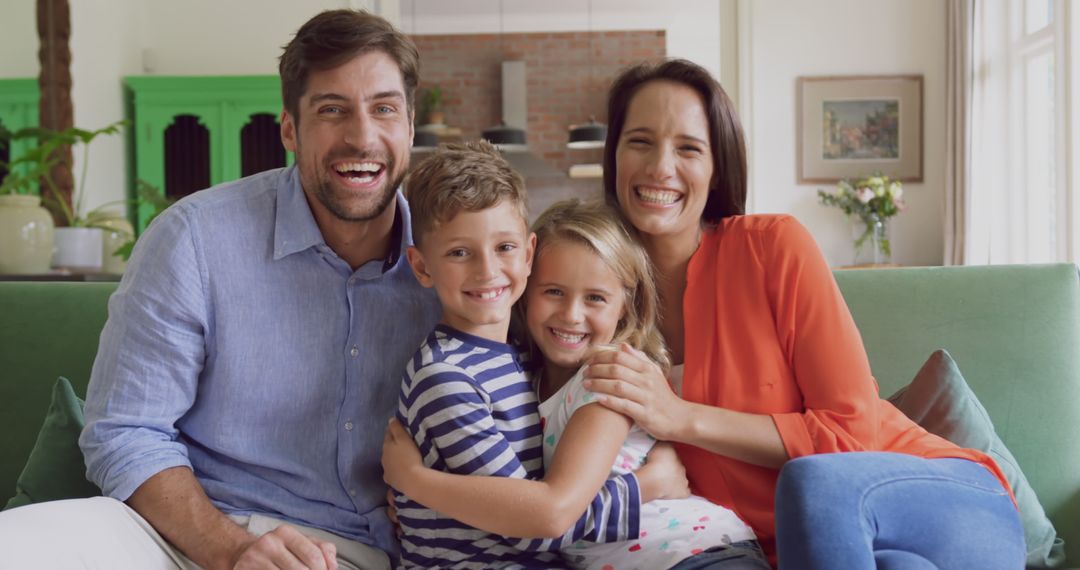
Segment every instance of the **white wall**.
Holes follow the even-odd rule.
[[[37,51],[39,44],[36,26],[36,0],[4,0],[0,12],[0,36],[3,47],[0,51],[0,78],[26,78],[37,77],[39,68]]]
[[[98,129],[125,118],[121,78],[141,72],[138,58],[141,35],[145,31],[141,21],[143,4],[138,0],[79,0],[71,3],[72,34],[70,39],[72,87],[73,123],[77,127],[89,130]],[[125,137],[121,135],[99,136],[89,145],[74,148],[74,171],[76,183],[83,189],[83,213],[107,203],[126,199],[127,183]],[[124,204],[114,204],[109,207],[118,212],[126,211]],[[88,160],[83,153],[85,149],[89,150]],[[82,178],[84,165],[87,173]]]
[[[144,25],[149,32],[142,46],[152,67],[144,73],[159,75],[228,75],[277,74],[278,59],[284,46],[304,22],[320,11],[351,6],[356,3],[345,0],[306,0],[302,2],[287,0],[187,0],[180,2],[165,0],[146,0]]]
[[[811,3],[788,0],[753,0],[742,4],[750,7],[750,86],[753,130],[750,145],[754,211],[793,213],[810,229],[832,265],[850,264],[853,253],[850,229],[839,210],[818,205],[815,191],[827,185],[797,185],[796,180],[796,77],[807,75],[918,74],[924,75],[924,183],[906,183],[904,196],[909,208],[892,220],[893,261],[905,265],[940,265],[943,257],[944,159],[945,4],[937,0],[817,0]]]

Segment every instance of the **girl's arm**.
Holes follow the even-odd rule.
[[[681,442],[752,464],[774,468],[782,466],[788,456],[775,423],[769,415],[746,413],[685,401],[675,394],[660,369],[642,353],[624,344],[619,351],[607,351],[594,355],[586,372],[586,387],[603,395],[597,397],[604,406],[634,419],[641,427],[660,440]]]
[[[416,446],[400,424],[391,422],[384,440],[383,458],[384,476],[387,483],[419,503],[477,528],[500,535],[531,538],[559,538],[573,526],[578,538],[591,534],[588,538],[595,541],[620,540],[614,536],[601,536],[603,521],[592,521],[596,533],[581,534],[588,522],[585,518],[600,516],[597,492],[603,490],[616,456],[629,431],[630,419],[597,405],[587,405],[574,412],[556,449],[555,455],[544,481],[453,474],[424,467]],[[667,496],[685,496],[688,492],[685,475],[681,465],[673,455],[642,468],[638,474],[642,502]]]

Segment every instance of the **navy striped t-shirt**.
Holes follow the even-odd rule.
[[[541,430],[536,397],[519,363],[517,351],[509,345],[470,335],[441,324],[426,339],[407,366],[400,395],[398,417],[417,443],[426,466],[453,473],[536,479],[543,478]],[[632,474],[609,480],[574,527],[560,539],[551,540],[506,538],[479,530],[433,511],[398,493],[395,498],[403,534],[401,564],[406,567],[470,569],[497,568],[562,568],[557,551],[579,540],[598,542],[624,541],[638,536],[640,497],[636,479]]]

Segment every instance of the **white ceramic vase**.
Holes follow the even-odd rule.
[[[49,270],[54,244],[54,225],[52,217],[46,209],[40,206],[40,197],[29,195],[0,195],[0,274],[34,274],[45,273]]]
[[[102,269],[103,231],[98,228],[74,227],[63,227],[55,229],[55,239],[56,247],[52,264],[54,268],[66,269],[83,272],[96,272]]]

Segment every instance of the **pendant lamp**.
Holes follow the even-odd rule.
[[[595,149],[604,147],[607,135],[607,126],[595,120],[594,116],[590,116],[588,122],[570,126],[568,137],[567,148],[574,149]],[[587,84],[591,88],[593,82],[593,47],[592,24],[592,2],[589,0],[587,25],[588,35],[588,65],[589,75]],[[585,91],[591,95],[591,89]]]
[[[590,117],[588,122],[581,124],[571,126],[569,130],[569,136],[567,147],[573,149],[595,149],[604,147],[607,135],[607,125],[597,122],[594,117]]]
[[[481,133],[481,137],[506,152],[520,152],[527,151],[527,139],[525,129],[506,124],[506,107],[507,101],[506,84],[507,63],[503,62],[503,118],[498,125],[486,129]],[[503,0],[499,0],[499,52],[500,58],[504,57],[503,46],[504,24]]]

